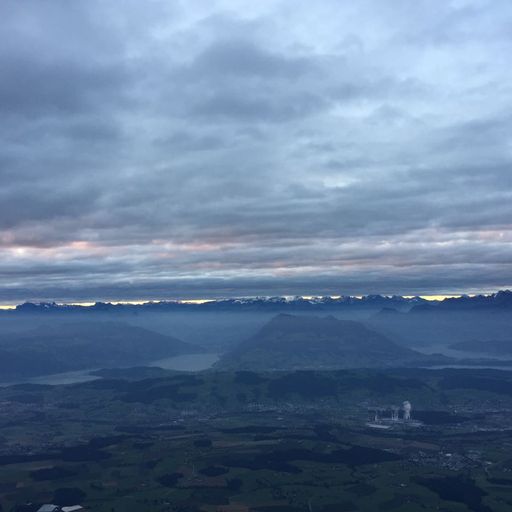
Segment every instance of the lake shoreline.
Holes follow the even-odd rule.
[[[204,371],[210,368],[218,361],[220,354],[216,353],[194,353],[153,360],[141,365],[135,365],[151,368],[151,367],[184,372],[197,372]],[[14,380],[6,382],[0,382],[0,387],[6,387],[25,384],[54,385],[76,384],[100,379],[103,377],[92,374],[104,368],[101,367],[53,374],[43,375]],[[133,368],[134,364],[129,366],[116,367],[116,369],[122,369]]]

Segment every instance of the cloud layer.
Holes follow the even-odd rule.
[[[0,301],[37,300],[142,299],[268,294],[446,293],[491,290],[512,285],[512,75],[508,61],[512,50],[512,4],[506,0],[429,2],[401,0],[360,2],[264,0],[251,4],[231,0],[176,2],[159,1],[66,0],[6,0],[0,8],[0,116]]]

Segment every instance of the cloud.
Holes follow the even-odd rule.
[[[512,285],[510,222],[512,216],[511,75],[507,64],[512,45],[509,29],[512,9],[507,1],[447,2],[434,7],[429,1],[379,3],[369,0],[352,5],[331,1],[289,3],[270,0],[246,7],[230,0],[173,4],[155,0],[144,5],[130,0],[122,10],[112,1],[64,2],[5,2],[0,9],[0,29],[6,42],[0,50],[0,111],[4,120],[0,129],[0,300],[137,298],[304,293],[429,293],[492,289]]]

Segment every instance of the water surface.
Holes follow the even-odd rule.
[[[199,354],[189,354],[160,359],[145,363],[143,366],[152,367],[158,367],[164,369],[178,371],[193,372],[202,371],[212,367],[219,358],[219,354],[207,353],[201,353]],[[99,370],[101,368],[90,368],[83,370],[59,373],[28,378],[7,382],[0,383],[0,386],[4,387],[9,385],[31,383],[31,384],[52,385],[72,384],[96,380],[102,377],[91,375],[91,372]]]

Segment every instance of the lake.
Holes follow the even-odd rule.
[[[152,367],[158,367],[169,370],[189,372],[194,372],[206,370],[212,367],[219,358],[219,354],[209,353],[203,353],[201,354],[189,354],[161,359],[145,363],[143,366]],[[100,368],[88,368],[90,369],[46,375],[18,380],[4,383],[0,383],[1,387],[17,384],[24,384],[28,383],[46,385],[53,385],[72,384],[90,381],[99,379],[100,377],[90,374],[90,372],[98,370]]]

